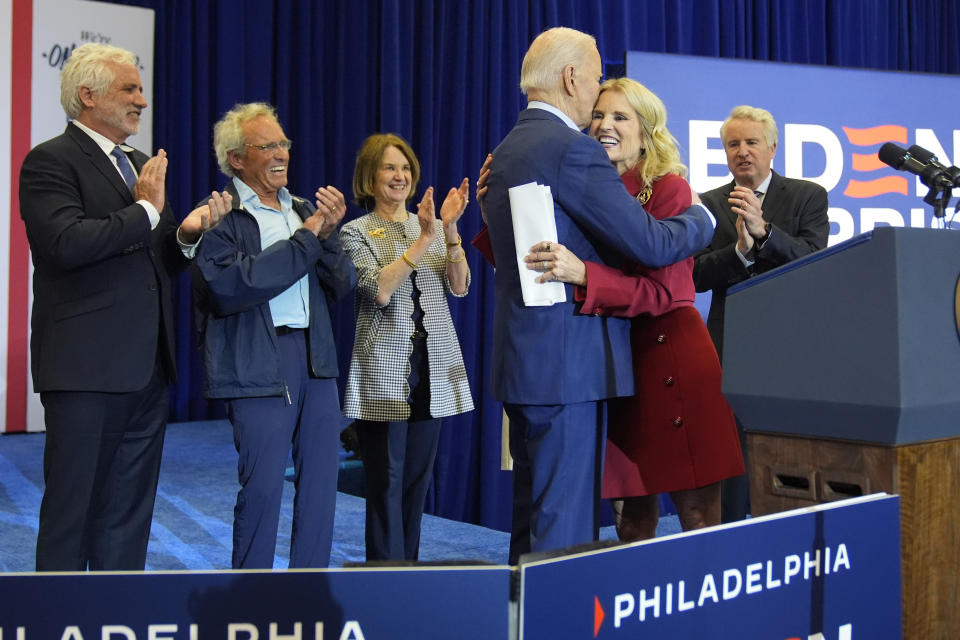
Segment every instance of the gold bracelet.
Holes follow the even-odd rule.
[[[452,259],[449,254],[446,256],[446,260],[451,263],[457,263],[461,262],[465,260],[465,253],[462,253],[462,254],[459,259]]]
[[[458,233],[458,238],[456,242],[451,242],[447,241],[446,244],[447,247],[450,248],[463,245],[462,244],[462,238]]]
[[[401,256],[404,262],[412,269],[417,271],[418,265],[411,260],[407,254],[405,250]]]

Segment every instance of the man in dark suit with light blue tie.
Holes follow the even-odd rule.
[[[165,196],[166,154],[161,150],[151,158],[123,143],[139,129],[141,110],[147,107],[134,54],[112,46],[91,43],[76,48],[61,72],[61,102],[70,120],[64,133],[35,147],[25,158],[20,175],[20,209],[34,260],[31,352],[34,389],[40,394],[47,431],[43,463],[45,487],[40,512],[36,562],[37,571],[133,570],[144,569],[167,415],[169,382],[175,377],[173,322],[170,274],[188,264],[204,231],[217,224],[231,206],[227,194],[214,194],[207,204],[194,210],[178,226]]]
[[[558,241],[584,260],[615,263],[623,257],[652,266],[671,265],[708,245],[715,225],[711,215],[697,203],[683,214],[663,221],[652,219],[626,191],[601,144],[580,132],[590,121],[602,74],[600,57],[593,37],[566,27],[546,30],[533,41],[522,63],[521,88],[531,100],[513,129],[494,151],[484,204],[496,266],[496,305],[492,372],[493,396],[502,401],[510,422],[510,447],[514,460],[514,499],[510,562],[516,562],[522,553],[552,550],[597,539],[601,460],[605,418],[604,399],[633,394],[628,320],[578,314],[571,287],[567,286],[567,301],[547,306],[525,306],[522,298],[508,189],[533,182],[551,188]],[[549,268],[542,278],[551,280]]]

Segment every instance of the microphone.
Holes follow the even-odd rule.
[[[944,190],[953,188],[955,181],[944,171],[945,167],[936,162],[934,156],[928,152],[920,155],[926,156],[926,162],[914,157],[910,152],[892,142],[888,142],[881,146],[878,152],[878,156],[881,161],[897,170],[902,170],[918,175],[926,186],[932,189]],[[933,162],[929,162],[930,156],[934,158]],[[926,152],[921,147],[917,149]]]
[[[947,167],[938,161],[938,157],[933,153],[918,145],[911,145],[907,151],[912,157],[921,163],[934,166],[944,172],[951,180],[954,186],[960,186],[960,168],[955,166]]]

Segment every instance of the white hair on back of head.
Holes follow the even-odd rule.
[[[552,92],[559,90],[562,84],[562,70],[569,65],[580,66],[586,62],[590,53],[596,49],[596,42],[594,36],[566,27],[556,27],[547,30],[538,35],[531,44],[524,57],[521,68],[520,87],[524,95],[528,94],[531,89]]]

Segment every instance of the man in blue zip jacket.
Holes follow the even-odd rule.
[[[317,189],[315,205],[290,194],[286,187],[291,146],[271,106],[263,103],[235,105],[214,127],[214,147],[221,170],[231,178],[225,190],[233,197],[234,208],[230,220],[205,237],[197,256],[195,286],[206,373],[205,396],[225,399],[238,453],[239,490],[234,513],[233,568],[273,568],[286,459],[293,445],[295,495],[289,566],[293,568],[326,567],[329,562],[335,508],[339,436],[342,419],[336,382],[338,371],[329,307],[355,287],[355,268],[342,249],[336,229],[347,208],[342,193],[332,186]]]

